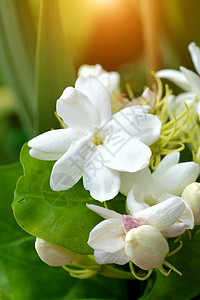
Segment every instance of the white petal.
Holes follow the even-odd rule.
[[[75,261],[77,254],[63,247],[47,242],[44,240],[37,238],[36,237],[35,248],[36,250],[38,255],[42,261],[51,266],[60,266],[70,264],[74,259]]]
[[[104,161],[104,165],[112,169],[127,172],[135,172],[140,170],[146,167],[149,163],[151,155],[151,151],[150,148],[138,140],[131,137],[124,132],[118,131],[119,132],[114,131],[113,134],[109,134],[104,141],[102,152],[103,157]]]
[[[189,204],[190,209],[191,207],[192,213],[193,211],[195,225],[200,225],[200,183],[198,182],[193,182],[185,188],[181,196],[188,205],[185,207],[189,208],[188,207]]]
[[[189,83],[185,75],[178,71],[174,70],[166,69],[167,70],[162,70],[157,72],[156,75],[160,78],[165,78],[171,81],[181,88],[186,91],[191,91],[191,88]]]
[[[89,65],[85,64],[81,66],[78,70],[78,77],[82,76],[87,77],[89,75],[95,75],[93,76],[97,77],[104,73],[105,72],[102,67],[102,66],[98,64],[94,65]]]
[[[89,209],[95,212],[99,215],[105,219],[115,218],[116,219],[120,219],[120,221],[122,217],[121,214],[118,213],[112,210],[107,209],[103,207],[98,206],[90,204],[86,204]]]
[[[144,194],[141,188],[141,187],[136,184],[134,186],[128,194],[126,202],[126,206],[127,212],[131,215],[135,213],[137,211],[142,210],[150,206],[144,202]]]
[[[136,137],[141,141],[147,145],[151,145],[153,143],[158,139],[160,135],[161,127],[162,123],[157,116],[150,114],[145,113],[141,107],[142,106],[132,106],[123,109],[112,116],[113,124],[116,128],[116,126],[124,132],[133,137]]]
[[[191,92],[184,92],[186,93],[182,93],[176,96],[170,96],[168,99],[168,108],[169,112],[172,112],[177,116],[183,112],[186,108],[185,103],[189,106],[190,105],[193,103],[196,97],[196,94]],[[196,106],[194,103],[194,105],[190,110],[190,112],[192,112],[196,113]],[[170,117],[173,119],[173,118],[172,114]]]
[[[51,173],[50,184],[51,188],[56,191],[65,190],[69,189],[70,188],[76,184],[82,176],[83,174],[83,166],[85,158],[85,157],[91,146],[90,141],[87,136],[73,143],[72,144],[67,152],[55,163]]]
[[[176,223],[174,224],[166,230],[162,231],[162,234],[168,237],[175,237],[180,235],[184,233],[186,229],[186,227],[185,223]]]
[[[124,172],[120,172],[121,184],[120,189],[120,193],[121,193],[126,196],[127,196],[130,191],[132,188],[135,182],[135,174],[136,174],[144,170],[143,168],[143,170],[133,173]]]
[[[111,116],[111,107],[110,98],[108,93],[102,83],[95,77],[91,75],[87,76],[89,77],[79,77],[76,82],[75,87],[77,89],[87,96],[90,100],[90,102],[94,105],[98,112],[100,118],[100,122],[99,125],[102,126],[105,122],[109,120]]]
[[[171,195],[171,197],[166,200],[162,202],[147,208],[134,213],[132,216],[135,218],[141,217],[142,218],[149,224],[155,227],[161,231],[168,229],[171,226],[176,222],[177,222],[179,218],[182,214],[185,208],[185,206],[184,202],[180,197],[176,197]]]
[[[200,94],[200,78],[197,74],[192,71],[187,69],[188,68],[182,67],[180,67],[181,70],[184,74],[187,79],[189,84],[190,84],[190,91],[194,92],[195,93]]]
[[[200,48],[193,42],[189,44],[188,48],[190,52],[194,66],[195,66],[196,70],[200,76]]]
[[[98,78],[105,87],[109,94],[111,96],[114,91],[116,94],[119,93],[120,77],[119,73],[115,72],[104,72],[106,73],[101,74]]]
[[[57,160],[64,154],[62,153],[52,153],[39,151],[35,149],[31,149],[29,152],[30,156],[31,156],[38,159],[43,160]]]
[[[96,225],[90,233],[88,242],[89,246],[96,250],[113,253],[123,248],[125,244],[125,233],[123,227],[122,220],[111,218],[113,219],[108,219],[103,221]]]
[[[102,146],[101,145],[92,148],[89,152],[86,159],[84,164],[83,175],[83,182],[85,189],[90,191],[90,195],[95,199],[101,202],[112,199],[118,194],[120,187],[120,176],[118,171],[112,170],[104,165],[104,160],[101,152]]]
[[[184,202],[186,207],[185,208],[184,212],[183,213],[179,219],[182,222],[186,225],[186,229],[193,229],[194,227],[194,216],[192,210],[189,205],[185,202]]]
[[[154,227],[147,225],[143,225],[132,229],[127,233],[126,238],[125,251],[127,255],[134,264],[145,270],[156,268],[160,268],[164,262],[165,258],[169,251],[168,243],[159,230]]]
[[[160,177],[157,176],[155,181],[156,187],[156,189],[163,193],[168,193],[180,196],[186,186],[195,181],[198,176],[199,172],[199,165],[193,162],[187,162],[183,163],[180,163],[175,165],[170,168],[162,175],[160,173]]]
[[[72,142],[80,138],[80,135],[72,129],[68,128],[69,129],[62,129],[52,130],[44,133],[32,139],[28,142],[28,146],[34,149],[42,152],[53,153],[60,153],[64,154],[68,149]]]
[[[96,109],[87,96],[72,87],[67,87],[64,91],[60,98],[57,101],[57,111],[58,115],[62,118],[65,124],[71,128],[77,131],[86,133],[94,130],[99,124],[98,113]]]
[[[94,251],[94,255],[95,259],[98,264],[111,264],[116,263],[114,264],[122,265],[126,264],[130,260],[127,256],[123,247],[121,250],[117,251],[114,253],[110,253],[96,250]]]
[[[175,165],[179,162],[180,154],[179,152],[172,152],[168,154],[162,159],[157,168],[156,171],[153,172],[152,175],[155,182],[160,179],[161,175],[162,177],[166,171],[168,171],[169,168]]]
[[[145,195],[146,194],[150,193],[154,188],[154,184],[151,173],[148,167],[145,168],[135,173],[120,172],[121,183],[120,192],[125,195],[127,195],[133,186],[134,184],[138,184],[141,188]]]

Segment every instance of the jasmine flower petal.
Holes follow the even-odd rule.
[[[187,69],[188,68],[182,67],[180,67],[180,69],[187,79],[190,85],[190,90],[192,90],[192,91],[197,93],[198,95],[200,91],[199,85],[200,87],[200,78],[197,74],[192,71]]]
[[[150,171],[148,167],[134,173],[122,172],[120,172],[121,182],[120,192],[125,195],[127,195],[132,188],[134,183],[140,185],[142,191],[146,194],[150,193],[154,188],[154,184],[152,176]]]
[[[76,82],[75,87],[75,89],[79,90],[81,92],[89,98],[91,103],[92,103],[98,112],[99,118],[99,126],[103,126],[105,122],[109,120],[111,116],[111,109],[110,98],[108,93],[102,83],[95,77],[91,75],[87,76],[89,77],[79,77]]]
[[[172,225],[172,226],[167,229],[162,231],[162,234],[168,237],[175,237],[181,235],[185,232],[186,228],[186,224],[184,223],[178,222],[180,223],[176,223]]]
[[[101,144],[100,146],[94,147],[89,152],[84,163],[83,174],[83,182],[85,189],[90,191],[90,195],[95,199],[97,199],[101,202],[114,198],[118,194],[120,187],[120,176],[118,172],[109,168],[104,165],[104,161],[103,157],[101,153],[102,148]]]
[[[68,151],[54,164],[51,175],[50,181],[50,185],[52,189],[56,191],[65,190],[70,188],[78,182],[83,175],[83,168],[85,156],[91,147],[91,144],[89,140],[88,136],[86,136],[71,144],[71,145]]]
[[[111,97],[114,92],[117,96],[120,92],[120,87],[119,89],[120,83],[120,77],[119,73],[115,72],[108,72],[101,74],[98,78],[105,87]]]
[[[164,201],[152,206],[142,210],[133,213],[132,217],[135,218],[142,218],[149,224],[155,227],[161,231],[168,229],[171,226],[177,221],[182,214],[185,208],[185,205],[183,200],[179,197],[178,197],[171,195],[171,197]]]
[[[124,247],[125,243],[125,233],[123,227],[122,220],[116,219],[111,218],[103,221],[98,224],[94,227],[90,233],[88,243],[93,249],[98,250],[105,252],[113,253],[120,250]]]
[[[125,133],[118,131],[116,135],[116,139],[107,137],[104,142],[104,146],[102,152],[103,157],[105,166],[115,170],[127,172],[135,172],[144,168],[148,165],[151,155],[151,151],[149,147],[135,138],[133,138]]]
[[[182,215],[180,216],[179,221],[185,224],[187,230],[188,229],[193,229],[194,227],[194,215],[192,211],[192,210],[188,204],[184,201],[185,205],[185,209]]]
[[[198,176],[199,172],[199,165],[193,162],[187,162],[183,163],[180,163],[175,165],[171,167],[165,172],[161,175],[160,173],[160,177],[156,176],[156,184],[157,190],[163,193],[168,193],[180,196],[185,187],[196,180]]]
[[[157,168],[152,174],[152,176],[154,180],[155,181],[159,180],[160,176],[164,176],[163,175],[168,169],[177,164],[178,164],[180,157],[180,153],[178,152],[172,152],[168,154],[162,159]]]
[[[121,214],[118,213],[112,210],[107,209],[103,207],[98,206],[90,204],[86,204],[89,209],[95,212],[99,215],[105,219],[113,218],[118,219],[120,219],[121,221],[122,217]]]
[[[97,111],[95,107],[91,102],[87,96],[77,89],[71,87],[67,87],[64,91],[60,98],[58,99],[57,104],[57,111],[58,115],[62,118],[65,124],[71,128],[81,133],[87,133],[92,131],[98,126],[99,122],[99,116]]]
[[[28,142],[28,146],[38,151],[50,153],[60,153],[64,154],[69,148],[72,142],[79,139],[81,136],[75,131],[69,128],[67,129],[58,129],[49,131],[42,134],[32,139]]]
[[[55,153],[47,152],[39,151],[35,149],[30,149],[29,153],[30,155],[31,156],[38,159],[43,160],[51,161],[53,160],[57,160],[64,154],[62,153]]]
[[[161,70],[156,73],[156,75],[160,78],[165,78],[171,81],[181,88],[186,91],[191,91],[191,89],[190,84],[187,79],[182,72],[174,70],[166,69],[165,70]]]
[[[94,251],[94,255],[95,259],[98,264],[109,264],[114,263],[119,265],[123,265],[127,263],[128,263],[129,259],[130,260],[128,256],[126,255],[125,250],[126,249],[122,248],[114,253],[112,253],[96,250]]]
[[[200,48],[193,42],[189,44],[188,48],[190,52],[190,54],[192,58],[192,60],[198,74],[200,75]]]
[[[146,145],[150,145],[156,141],[160,135],[161,128],[161,124],[162,124],[158,117],[155,116],[151,114],[144,113],[143,107],[141,106],[133,106],[125,108],[115,114],[114,114],[112,118],[114,122],[112,123],[118,124],[119,127],[125,132],[129,135],[133,137],[137,137],[140,141],[145,143]]]
[[[148,207],[149,207],[149,205],[145,203],[144,198],[144,193],[141,189],[139,185],[135,184],[133,188],[132,188],[128,194],[126,202],[126,208],[128,213],[132,215],[137,211],[143,210],[144,209]]]

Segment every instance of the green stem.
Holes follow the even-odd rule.
[[[131,272],[124,271],[107,265],[102,265],[100,270],[98,272],[99,274],[104,276],[107,277],[122,279],[136,279],[132,276]]]

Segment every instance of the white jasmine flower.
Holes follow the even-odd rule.
[[[171,81],[181,88],[182,89],[188,93],[183,93],[176,97],[174,95],[173,100],[175,103],[173,106],[171,102],[169,105],[169,110],[173,112],[176,112],[176,110],[181,111],[185,110],[184,109],[184,102],[185,102],[189,105],[193,102],[196,96],[198,96],[198,100],[195,104],[196,113],[198,114],[200,120],[200,48],[193,42],[188,46],[188,50],[189,49],[194,66],[197,72],[197,74],[192,71],[187,69],[187,68],[181,66],[180,71],[172,70],[168,69],[159,71],[157,72],[157,76],[161,78],[165,78]]]
[[[141,268],[147,270],[153,268],[160,268],[162,265],[169,250],[168,244],[163,234],[167,235],[168,230],[177,223],[185,208],[184,201],[179,197],[172,196],[164,201],[155,205],[133,213],[132,215],[121,215],[111,210],[93,205],[86,205],[92,210],[101,216],[106,219],[95,226],[90,233],[88,243],[94,250],[94,255],[95,259],[98,264],[114,263],[122,265],[131,260],[135,264]]]
[[[112,96],[114,92],[117,97],[120,93],[120,76],[118,72],[108,72],[103,69],[101,65],[97,64],[95,65],[83,65],[79,68],[78,73],[78,77],[82,76],[87,77],[88,75],[92,75],[98,78],[100,81],[104,86],[109,94],[109,96]]]
[[[41,260],[47,264],[51,266],[60,266],[69,264],[76,259],[77,255],[77,254],[63,247],[47,242],[46,241],[42,239],[36,238],[35,247],[37,253]]]
[[[30,140],[28,144],[31,148],[30,155],[36,158],[44,160],[58,160],[54,165],[51,175],[50,182],[51,189],[58,191],[69,189],[79,181],[82,176],[85,189],[89,190],[92,197],[100,201],[108,200],[114,198],[120,190],[120,176],[119,171],[131,172],[135,172],[144,168],[149,164],[151,153],[151,149],[146,145],[150,145],[159,137],[161,128],[161,121],[155,116],[144,112],[146,108],[139,106],[125,108],[111,117],[111,108],[109,96],[105,88],[96,77],[90,75],[87,77],[79,77],[75,84],[75,88],[70,87],[66,88],[57,103],[57,113],[68,127],[67,129],[52,130]]]
[[[199,165],[193,162],[178,163],[180,155],[178,152],[172,152],[165,156],[158,166],[158,168],[151,174],[149,167],[135,173],[121,173],[121,187],[120,191],[127,196],[127,209],[131,214],[135,212],[167,199],[172,194],[176,196],[180,196],[187,185],[195,181],[199,173]],[[193,214],[189,206],[186,203],[186,207],[184,213],[180,218],[180,223],[175,224],[170,233],[168,231],[168,236],[176,236],[178,228],[180,230],[179,234],[181,234],[187,229],[192,229],[194,225],[194,219]]]
[[[196,182],[192,183],[185,188],[182,194],[182,197],[183,199],[190,207],[191,208],[194,215],[194,221],[195,225],[200,225],[200,184],[199,182]]]

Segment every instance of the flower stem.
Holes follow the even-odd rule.
[[[136,279],[132,276],[131,272],[124,271],[114,267],[106,265],[102,265],[99,271],[98,272],[99,274],[104,276],[107,277],[122,279]]]

